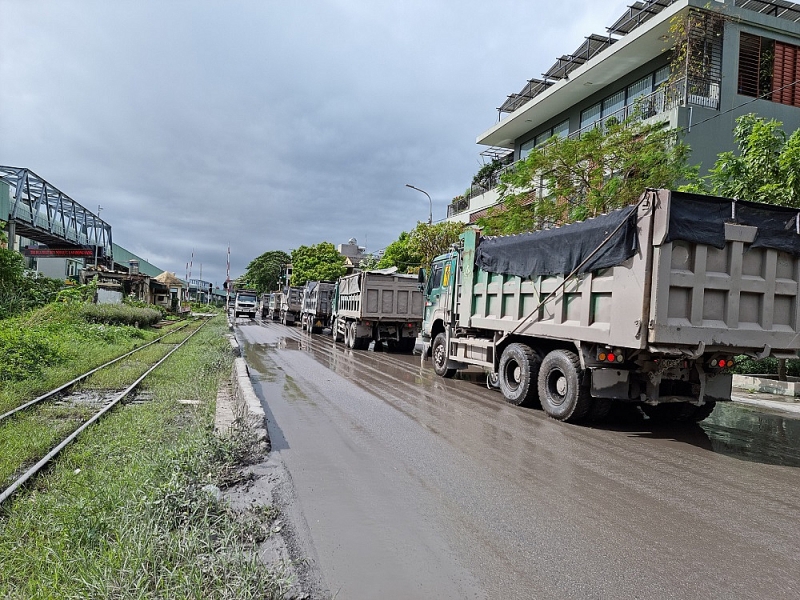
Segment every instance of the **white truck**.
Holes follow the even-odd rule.
[[[800,343],[800,210],[663,190],[650,190],[632,207],[562,227],[513,236],[481,238],[476,231],[465,231],[457,248],[435,259],[427,282],[422,342],[437,374],[447,378],[471,366],[484,368],[510,404],[540,404],[548,415],[558,420],[577,421],[602,416],[614,400],[639,404],[650,417],[666,420],[701,420],[709,415],[717,401],[730,399],[732,376],[729,370],[738,356],[796,358]]]
[[[237,290],[234,303],[234,318],[241,316],[246,316],[250,318],[255,318],[257,310],[258,299],[257,292],[249,290]]]
[[[334,292],[332,334],[335,342],[344,341],[349,348],[366,349],[372,341],[385,344],[389,350],[412,351],[421,326],[423,310],[423,300],[417,276],[396,273],[394,268],[361,272],[342,277],[337,282]]]

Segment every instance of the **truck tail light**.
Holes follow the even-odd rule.
[[[598,362],[617,363],[624,363],[624,357],[620,349],[603,349],[598,352],[597,356]]]
[[[733,367],[735,364],[735,359],[728,357],[721,357],[713,359],[709,362],[709,366],[713,369],[725,369]]]

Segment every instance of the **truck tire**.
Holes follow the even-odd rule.
[[[542,359],[528,346],[520,343],[512,343],[503,350],[499,365],[499,385],[505,399],[508,403],[519,406],[528,406],[535,405],[537,400],[537,393],[536,384]]]
[[[550,352],[542,362],[538,377],[539,398],[545,412],[552,418],[563,421],[573,422],[585,417],[590,408],[592,399],[588,388],[582,385],[580,363],[578,356],[571,351],[558,349]]]
[[[347,348],[354,349],[355,347],[355,323],[346,323],[345,328],[345,344]]]
[[[339,343],[337,342],[343,341],[340,336],[338,332],[338,323],[337,319],[334,319],[331,326],[331,333],[334,343]]]
[[[452,378],[455,374],[457,370],[453,368],[447,368],[448,354],[446,340],[446,334],[442,332],[435,337],[431,347],[431,356],[434,370],[437,375],[446,378]]]

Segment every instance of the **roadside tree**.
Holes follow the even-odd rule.
[[[291,261],[290,257],[286,252],[278,250],[274,250],[265,252],[254,260],[250,262],[243,276],[238,279],[247,287],[255,290],[259,293],[269,292],[278,289],[281,275],[282,267]]]
[[[416,228],[409,234],[408,247],[410,252],[420,257],[419,264],[408,269],[413,272],[417,272],[420,266],[429,268],[434,258],[438,255],[446,252],[451,245],[458,241],[460,235],[464,229],[464,223],[445,222],[433,224],[418,222]]]
[[[692,191],[792,207],[800,207],[800,129],[788,136],[781,128],[783,123],[774,119],[768,120],[751,113],[738,117],[733,134],[738,147],[738,153],[730,152],[721,153],[708,175],[692,185],[682,188]]]
[[[292,271],[291,286],[302,286],[308,281],[321,280],[334,281],[339,277],[345,274],[346,268],[344,264],[345,258],[338,252],[333,244],[329,242],[323,242],[310,246],[302,246],[292,251],[291,256]]]
[[[610,120],[574,138],[553,137],[501,175],[499,188],[501,204],[491,209],[488,215],[477,221],[487,235],[514,234],[582,220],[634,203],[648,187],[674,187],[679,181],[694,181],[698,168],[687,166],[689,147],[681,142],[678,130],[668,129],[664,123],[644,124],[634,115],[623,121]]]
[[[421,266],[423,259],[421,255],[410,247],[411,239],[411,234],[405,231],[400,234],[399,238],[387,246],[381,259],[378,263],[377,267],[382,269],[384,268],[397,267],[399,273],[407,273],[411,269],[417,269]]]

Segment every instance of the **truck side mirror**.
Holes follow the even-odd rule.
[[[420,284],[424,284],[426,280],[426,275],[425,270],[424,268],[420,268],[418,272],[418,281]]]

